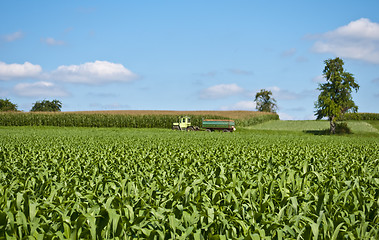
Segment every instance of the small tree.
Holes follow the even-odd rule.
[[[272,92],[268,90],[262,89],[261,88],[260,92],[256,93],[255,98],[256,105],[256,109],[259,111],[266,112],[276,112],[277,108],[276,101],[275,99],[270,96],[272,96]]]
[[[338,58],[325,60],[324,62],[326,66],[323,71],[323,75],[326,79],[326,83],[319,84],[318,90],[321,91],[319,96],[317,102],[315,102],[315,107],[317,110],[315,114],[318,120],[328,116],[330,123],[330,132],[334,135],[336,128],[336,121],[341,118],[343,114],[350,111],[357,112],[358,108],[352,99],[352,95],[351,94],[353,90],[358,91],[359,85],[355,81],[355,79],[352,74],[345,71],[343,67],[344,63],[343,60],[337,57]]]
[[[41,101],[37,101],[34,105],[30,111],[34,112],[39,111],[43,111],[54,112],[61,111],[62,104],[60,101],[56,100],[51,101],[45,100]]]
[[[0,99],[0,111],[18,111],[17,109],[17,105],[13,103],[8,99]]]

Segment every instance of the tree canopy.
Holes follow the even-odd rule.
[[[50,100],[44,100],[42,101],[37,101],[34,105],[30,111],[35,112],[39,111],[43,111],[54,112],[61,111],[62,103],[58,100],[48,101]]]
[[[0,111],[18,111],[17,109],[17,105],[13,103],[8,99],[0,99]]]
[[[277,108],[276,101],[275,99],[270,96],[272,96],[272,92],[268,90],[262,89],[261,88],[260,92],[256,93],[255,98],[256,105],[256,109],[259,111],[266,112],[276,112]]]
[[[315,103],[316,112],[315,113],[317,119],[321,119],[327,116],[330,122],[330,129],[331,133],[335,133],[336,121],[340,119],[344,113],[349,112],[357,112],[358,108],[352,99],[352,92],[354,89],[357,93],[359,86],[355,81],[355,79],[351,73],[345,71],[343,67],[344,63],[343,60],[338,57],[334,59],[329,59],[324,61],[325,67],[323,71],[323,75],[326,80],[326,83],[321,83],[317,89],[321,91],[317,101]]]

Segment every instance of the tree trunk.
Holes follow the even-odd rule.
[[[330,132],[331,134],[335,134],[336,127],[335,116],[332,116],[330,119]]]

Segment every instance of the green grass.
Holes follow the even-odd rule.
[[[370,124],[370,125],[378,130],[379,130],[379,121],[375,120],[370,120],[372,121],[364,121],[366,122]]]
[[[254,130],[264,130],[279,131],[298,132],[302,132],[315,133],[320,132],[324,130],[329,129],[330,126],[329,121],[319,120],[321,121],[311,120],[306,120],[302,121],[271,121],[260,124],[253,126],[247,127],[247,129]],[[354,134],[379,134],[379,121],[348,121],[348,126]]]
[[[327,121],[310,121],[306,120],[308,121],[271,121],[260,124],[254,126],[248,127],[248,129],[263,130],[284,131],[301,131],[299,132],[308,131],[314,131],[327,129],[329,126],[329,122]]]
[[[379,135],[379,131],[378,128],[375,127],[375,124],[373,126],[373,124],[366,121],[348,121],[348,127],[350,127],[354,134],[355,133],[378,133]],[[375,122],[379,122],[379,121],[373,121]],[[378,125],[378,124],[376,125],[377,127]]]

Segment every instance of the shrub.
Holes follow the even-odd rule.
[[[30,111],[35,112],[43,111],[44,112],[57,112],[61,111],[62,104],[60,101],[56,100],[51,101],[47,100],[42,100],[44,101],[37,101],[34,105]]]
[[[350,134],[351,132],[351,131],[346,122],[340,122],[336,124],[336,134]]]
[[[17,109],[17,105],[13,103],[8,99],[0,99],[0,111],[18,111]]]

